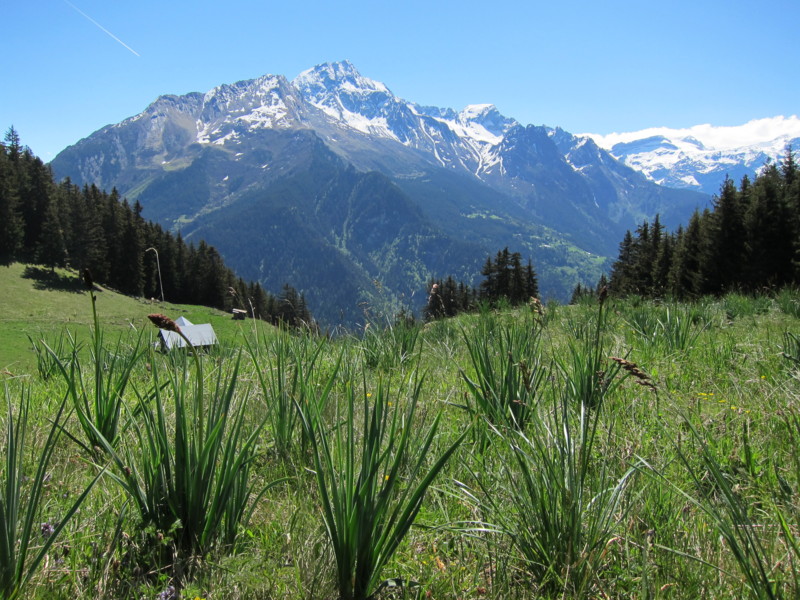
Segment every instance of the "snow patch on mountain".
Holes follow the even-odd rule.
[[[363,133],[402,141],[389,123],[389,117],[400,108],[400,103],[384,84],[362,76],[349,61],[318,65],[301,73],[292,81],[292,85],[309,103],[322,111],[333,119]]]
[[[137,139],[160,160],[172,155],[188,139],[205,145],[234,146],[241,144],[249,132],[270,129],[307,129],[320,132],[323,139],[361,161],[365,168],[374,168],[373,161],[363,149],[376,138],[398,143],[420,156],[452,171],[466,171],[485,182],[499,185],[498,178],[520,168],[514,157],[524,150],[525,160],[544,161],[545,139],[531,135],[530,147],[516,148],[514,129],[525,129],[516,120],[502,115],[492,103],[470,104],[461,110],[417,105],[395,96],[385,84],[361,75],[349,61],[321,64],[302,72],[291,82],[281,75],[265,75],[259,78],[216,87],[205,94],[195,93],[184,96],[162,96],[137,117]],[[540,132],[559,147],[558,161],[587,179],[595,176],[596,169],[616,169],[617,160],[642,173],[651,181],[667,186],[716,194],[726,175],[738,181],[743,175],[751,176],[767,162],[782,157],[788,143],[800,148],[800,118],[792,116],[756,120],[738,127],[716,127],[708,124],[682,129],[652,128],[634,132],[575,136],[557,129],[542,127]]]
[[[683,141],[690,146],[699,146],[711,150],[728,150],[741,148],[747,146],[771,144],[781,139],[791,139],[800,137],[800,117],[793,115],[788,117],[782,116],[753,120],[741,126],[716,126],[704,124],[682,129],[658,127],[632,132],[603,135],[587,133],[579,135],[593,138],[601,148],[610,149],[619,144],[660,136],[667,139]]]
[[[740,126],[716,126],[705,124],[682,129],[659,127],[632,132],[607,134],[583,134],[629,166],[643,172],[649,179],[666,186],[698,189],[707,193],[716,193],[727,174],[735,179],[745,174],[754,174],[768,162],[782,159],[788,145],[797,146],[800,139],[800,118],[793,115],[754,120]]]

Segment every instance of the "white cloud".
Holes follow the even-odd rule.
[[[673,140],[691,137],[696,138],[709,150],[727,150],[766,143],[781,139],[789,139],[800,137],[800,119],[795,115],[787,117],[781,116],[754,120],[739,126],[715,126],[708,124],[697,125],[690,128],[681,129],[661,128],[650,128],[634,132],[616,133],[605,135],[587,133],[578,135],[592,138],[599,146],[609,149],[618,143],[628,142],[654,136],[662,136]]]

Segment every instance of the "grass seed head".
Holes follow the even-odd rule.
[[[637,379],[636,383],[654,390],[655,388],[654,384],[650,381],[650,376],[648,375],[639,368],[637,364],[622,358],[612,356],[609,359],[619,364],[624,370]]]
[[[180,333],[180,329],[178,325],[171,319],[165,315],[157,313],[147,315],[149,320],[158,328],[177,333]]]
[[[83,280],[87,290],[91,290],[94,288],[94,284],[92,275],[90,270],[88,267],[84,269],[82,274]]]

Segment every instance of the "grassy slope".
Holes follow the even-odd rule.
[[[36,359],[27,336],[37,339],[54,340],[65,328],[81,340],[87,336],[92,319],[91,302],[76,272],[58,269],[53,274],[47,269],[16,263],[7,267],[0,267],[0,369],[16,374],[35,372]],[[242,322],[233,322],[228,314],[208,307],[147,301],[123,295],[101,287],[97,294],[97,306],[99,318],[109,334],[149,325],[145,315],[155,312],[163,313],[173,318],[184,316],[194,323],[211,323],[223,344],[236,338]]]
[[[785,307],[779,299],[732,296],[685,305],[609,301],[601,357],[625,356],[651,374],[657,393],[629,378],[603,401],[598,437],[589,455],[589,478],[581,494],[555,495],[570,502],[520,510],[518,531],[541,515],[561,518],[549,533],[574,531],[561,525],[573,518],[579,532],[599,543],[600,552],[582,554],[574,565],[592,559],[592,576],[581,598],[763,598],[756,583],[748,594],[741,563],[765,565],[785,598],[798,597],[800,503],[800,372],[782,356],[787,332],[800,336],[800,293],[792,292]],[[101,480],[63,535],[58,548],[71,548],[62,565],[39,569],[26,598],[156,597],[170,584],[187,584],[180,597],[226,600],[249,598],[333,598],[334,559],[324,539],[319,492],[295,426],[295,453],[283,458],[274,449],[276,423],[270,420],[261,437],[263,454],[252,464],[252,476],[262,484],[292,474],[291,482],[270,489],[261,497],[235,551],[221,549],[191,578],[172,577],[169,568],[141,571],[136,560],[149,569],[158,544],[141,531],[131,505],[111,476]],[[459,407],[470,400],[461,372],[476,377],[465,340],[491,339],[490,353],[503,332],[528,335],[536,329],[528,308],[467,315],[424,325],[410,354],[400,353],[401,338],[389,332],[331,339],[289,336],[280,344],[274,328],[266,327],[253,360],[245,353],[236,390],[236,404],[247,407],[247,421],[276,415],[283,392],[258,389],[258,372],[279,374],[278,350],[284,346],[283,365],[305,356],[304,370],[284,369],[286,383],[297,372],[304,373],[314,396],[340,361],[329,406],[345,406],[351,380],[371,398],[384,382],[399,408],[416,373],[424,374],[417,425],[421,432],[440,411],[443,419],[431,456],[443,451],[475,419]],[[517,465],[497,433],[484,449],[470,436],[450,460],[425,499],[417,524],[400,546],[383,575],[422,583],[417,597],[530,599],[579,597],[559,589],[540,592],[537,580],[506,537],[455,527],[514,514],[510,502],[518,482]],[[87,329],[92,310],[86,293],[37,289],[34,280],[23,277],[24,266],[2,269],[0,296],[6,318],[16,313],[17,330],[0,323],[3,347],[21,336],[20,351],[32,365],[30,385],[38,428],[44,427],[61,395],[62,380],[38,378],[24,332],[30,327],[55,336],[64,321]],[[588,304],[568,307],[548,306],[537,356],[546,372],[535,407],[543,419],[582,371],[594,377],[599,371],[575,368],[570,348],[575,346],[584,365],[598,307]],[[104,291],[98,294],[98,309],[107,331],[145,326],[145,315],[155,311],[214,323],[222,342],[236,343],[240,323],[206,309],[152,305]],[[62,437],[55,457],[53,479],[36,524],[64,515],[65,504],[95,473],[93,465],[68,438]],[[633,466],[637,468],[609,530],[594,535],[589,527],[608,488]],[[130,408],[151,389],[154,379],[142,358],[123,400],[123,412],[142,422]],[[757,532],[761,549],[738,562],[721,530],[737,533]],[[714,466],[733,489],[746,517],[732,518],[710,467]],[[234,363],[222,356],[202,356],[209,391],[216,372],[230,372]],[[138,427],[128,427],[120,442],[136,456]],[[779,531],[778,514],[788,519],[793,547]],[[23,385],[8,378],[12,403],[21,397]],[[555,562],[557,574],[573,573],[573,562]],[[555,486],[576,481],[556,474],[549,481]],[[573,510],[570,498],[588,498],[580,511]],[[172,392],[167,391],[168,421],[173,423]],[[66,427],[81,436],[73,414]],[[23,373],[23,359],[12,355],[13,366]],[[33,436],[32,453],[40,447],[42,435]],[[118,523],[125,535],[114,539]],[[111,549],[98,558],[97,548]],[[310,366],[319,343],[320,355]],[[494,511],[486,499],[498,502]]]

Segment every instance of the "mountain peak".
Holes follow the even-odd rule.
[[[465,107],[458,115],[458,121],[462,124],[466,125],[479,126],[494,138],[501,138],[512,127],[518,123],[515,120],[504,116],[500,113],[494,104],[472,104]],[[493,144],[499,142],[499,139],[492,139]]]
[[[384,84],[362,76],[352,63],[346,60],[344,61],[323,63],[300,73],[292,82],[295,87],[305,92],[314,95],[339,89],[345,89],[349,91],[376,92],[391,95],[391,93]]]
[[[402,102],[398,100],[384,84],[362,76],[349,61],[331,63],[323,63],[303,72],[294,79],[292,84],[306,102],[319,109],[336,121],[363,133],[401,141],[405,141],[404,133],[396,131],[398,124],[406,120],[410,111]]]

